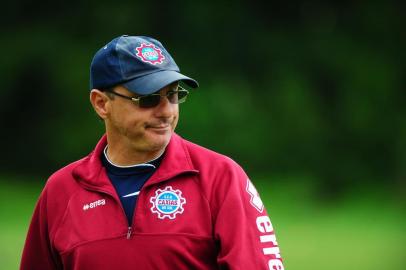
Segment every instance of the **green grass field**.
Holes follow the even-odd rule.
[[[404,204],[397,202],[385,194],[372,190],[351,196],[337,203],[316,202],[310,197],[311,189],[309,185],[283,184],[278,178],[276,182],[271,179],[261,178],[262,181],[254,181],[268,210],[274,225],[285,264],[285,268],[291,270],[340,270],[344,269],[365,270],[379,270],[383,269],[400,270],[406,269],[406,263],[405,248],[406,236],[404,232],[406,220]],[[28,224],[37,198],[43,185],[17,180],[12,182],[9,178],[3,177],[0,181],[0,269],[18,269],[19,262]]]

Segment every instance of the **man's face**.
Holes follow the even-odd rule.
[[[178,104],[172,104],[166,97],[161,99],[160,103],[156,107],[150,108],[141,108],[135,103],[129,100],[116,96],[109,100],[108,111],[105,120],[107,133],[109,137],[117,142],[120,141],[129,146],[138,152],[151,153],[151,154],[160,152],[166,147],[170,140],[172,133],[177,125],[179,114]],[[136,95],[120,85],[113,89],[114,92],[127,96],[136,97]],[[164,96],[168,91],[177,89],[177,82],[160,89],[159,93]]]

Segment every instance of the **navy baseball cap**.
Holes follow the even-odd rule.
[[[159,41],[150,37],[142,36],[132,36],[124,35],[114,39],[98,51],[95,55],[91,63],[90,70],[90,89],[106,89],[121,84],[129,90],[137,94],[145,95],[153,93],[170,84],[177,81],[181,81],[193,88],[199,87],[197,81],[180,73],[179,68],[172,57]]]

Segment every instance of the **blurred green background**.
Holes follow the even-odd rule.
[[[74,1],[11,1],[2,11],[0,45],[2,55],[0,63],[1,99],[0,115],[2,127],[0,134],[4,154],[0,164],[0,265],[1,269],[16,269],[35,202],[48,176],[57,169],[91,151],[103,132],[103,125],[94,114],[88,100],[89,64],[95,52],[114,37],[124,34],[153,36],[160,40],[171,53],[184,73],[198,80],[201,85],[181,107],[181,119],[177,131],[187,139],[230,156],[244,167],[259,190],[274,223],[286,269],[355,269],[362,270],[389,269],[398,270],[405,269],[406,155],[405,24],[405,3],[401,1],[305,1],[292,3],[284,1],[142,1]]]

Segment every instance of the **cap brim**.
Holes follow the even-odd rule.
[[[178,72],[169,70],[164,70],[162,71],[156,72],[149,74],[143,76],[132,80],[122,84],[125,87],[132,92],[142,95],[150,94],[155,92],[172,83],[177,81],[181,81],[185,83],[189,86],[193,88],[197,88],[199,86],[197,81],[182,74]]]

